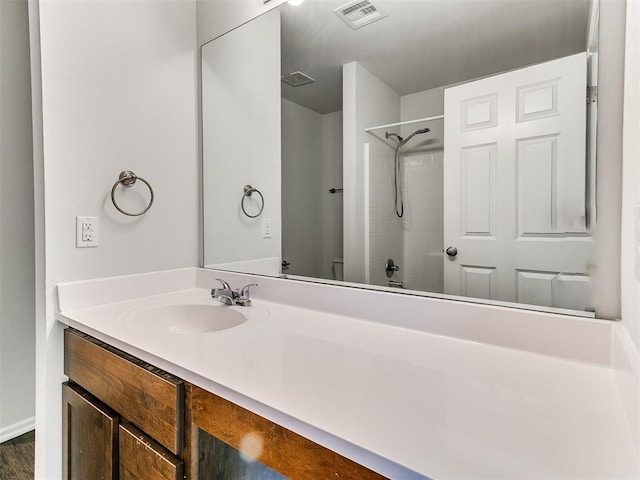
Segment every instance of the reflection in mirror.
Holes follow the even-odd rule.
[[[281,256],[280,131],[280,18],[278,11],[272,11],[202,47],[202,102],[204,249],[204,266],[237,271],[271,274],[279,273]],[[245,186],[250,186],[261,192],[246,196]]]
[[[204,266],[228,270],[374,285],[382,288],[563,309],[591,315],[589,265],[593,262],[591,232],[595,218],[595,103],[585,102],[587,89],[596,85],[598,7],[591,0],[374,0],[344,5],[344,0],[309,0],[297,7],[286,4],[202,46]],[[264,194],[264,211],[254,219],[241,210],[243,186],[252,185]],[[245,200],[257,213],[259,197]]]

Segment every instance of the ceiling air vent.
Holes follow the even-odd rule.
[[[296,71],[291,73],[283,75],[281,79],[283,82],[293,87],[297,87],[314,82],[314,79],[300,71]]]
[[[334,10],[334,13],[353,29],[357,29],[376,21],[386,17],[387,14],[373,5],[369,0],[355,0],[357,1],[350,2]]]

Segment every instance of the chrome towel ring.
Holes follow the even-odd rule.
[[[241,208],[243,212],[247,217],[252,218],[257,218],[262,212],[264,208],[264,198],[261,192],[255,188],[250,185],[244,185],[243,195],[241,201]],[[244,203],[246,198],[251,197],[253,193],[257,193],[260,197],[260,201],[261,205],[259,212],[255,215],[251,215],[246,211]]]
[[[111,190],[111,199],[114,206],[121,213],[128,216],[140,216],[147,212],[152,206],[154,199],[154,193],[150,184],[144,179],[135,175],[132,171],[126,170],[120,173],[119,178],[113,186]],[[150,194],[150,199],[146,208],[138,213],[131,213],[124,210],[118,205],[115,199],[115,191],[119,184],[129,187],[133,186],[138,179],[148,187]]]

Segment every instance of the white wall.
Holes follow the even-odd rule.
[[[622,290],[621,294],[622,308],[622,322],[627,328],[640,353],[640,233],[638,225],[640,221],[640,69],[639,65],[640,55],[640,3],[635,1],[627,2],[625,76],[624,93],[625,99],[624,116],[623,187],[622,210],[622,241],[621,248],[622,252],[621,273]]]
[[[322,161],[323,169],[323,195],[322,199],[323,213],[323,258],[321,274],[323,278],[334,278],[333,266],[332,262],[334,258],[343,258],[343,193],[329,194],[329,188],[343,188],[343,112],[339,111],[323,115],[323,157]]]
[[[282,98],[282,214],[283,236],[282,250],[284,258],[292,265],[282,273],[314,277],[321,277],[323,258],[323,182],[319,181],[323,176],[323,115]]]
[[[36,478],[56,479],[61,475],[61,424],[62,338],[61,329],[55,321],[55,286],[58,282],[197,265],[197,215],[198,209],[196,131],[196,63],[195,2],[188,0],[175,0],[158,2],[41,0],[30,12],[30,27],[38,32],[32,34],[32,55],[42,61],[34,70],[34,102],[38,99],[38,84],[42,89],[42,151],[35,157],[36,177],[44,183],[36,186],[44,189],[44,212],[38,210],[38,222],[44,214],[45,245],[38,252],[38,273],[46,272],[46,318],[37,317]],[[128,168],[152,183],[157,198],[150,211],[142,217],[129,218],[117,213],[110,202],[109,193],[120,171]],[[99,248],[75,249],[75,215],[99,216],[100,220]],[[39,119],[34,119],[34,131],[39,132]],[[145,195],[143,187],[136,185],[140,195]],[[40,140],[35,137],[36,152]]]
[[[274,10],[241,28],[233,31],[202,47],[202,109],[204,229],[204,264],[210,266],[275,258],[273,274],[278,274],[282,247],[281,206],[281,163],[280,42],[280,13]],[[257,193],[244,200],[245,209],[249,215],[257,215],[264,200],[264,209],[257,218],[251,218],[242,211],[243,188],[250,185],[262,192],[262,200]],[[271,220],[271,237],[263,238],[263,222]]]
[[[132,2],[121,0],[86,2],[42,0],[40,10],[47,212],[48,279],[58,281],[74,280],[196,264],[198,194],[196,190],[196,99],[195,4],[189,0],[153,2]],[[111,188],[123,169],[129,169],[150,182],[155,192],[155,203],[148,213],[140,217],[127,217],[116,211],[109,197]],[[100,217],[100,245],[96,248],[79,249],[75,247],[75,215],[94,215]],[[117,197],[125,204],[127,193],[144,195],[135,206],[145,206],[147,192],[143,185],[136,185],[130,193],[118,188]]]
[[[436,116],[444,114],[444,91],[447,86],[443,86],[407,95],[401,96],[401,120],[405,121]],[[429,122],[405,125],[401,127],[401,135],[406,137],[414,131],[420,128],[428,127],[431,131],[426,134],[421,135],[412,139],[411,144],[406,146],[406,150],[411,152],[442,151],[444,148],[444,120],[437,120]]]
[[[342,188],[342,111],[320,114],[288,100],[282,98],[282,205],[283,227],[283,258],[292,264],[284,273],[321,278],[333,278],[333,258],[342,258],[342,193],[330,194],[329,188]]]
[[[365,185],[364,144],[370,143],[370,156],[387,155],[390,150],[393,159],[393,149],[384,141],[366,132],[364,128],[400,121],[400,96],[387,85],[355,61],[343,66],[343,135],[345,140],[343,148],[344,216],[344,277],[346,281],[363,283],[365,279],[365,264],[367,260],[362,247],[365,243],[365,237],[368,233],[365,226]],[[384,131],[377,131],[376,134],[384,137]]]
[[[30,97],[29,41],[27,7],[26,0],[0,1],[0,101],[0,443],[32,429],[34,424],[35,394],[34,221],[33,172]]]

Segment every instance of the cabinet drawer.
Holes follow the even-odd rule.
[[[183,480],[183,462],[163,447],[129,423],[122,423],[119,429],[119,448],[120,462],[119,471],[120,475],[119,480]]]
[[[164,372],[76,330],[66,329],[64,339],[65,347],[64,372],[68,377],[166,447],[175,454],[180,454],[182,448],[184,413],[184,385],[182,381]]]

